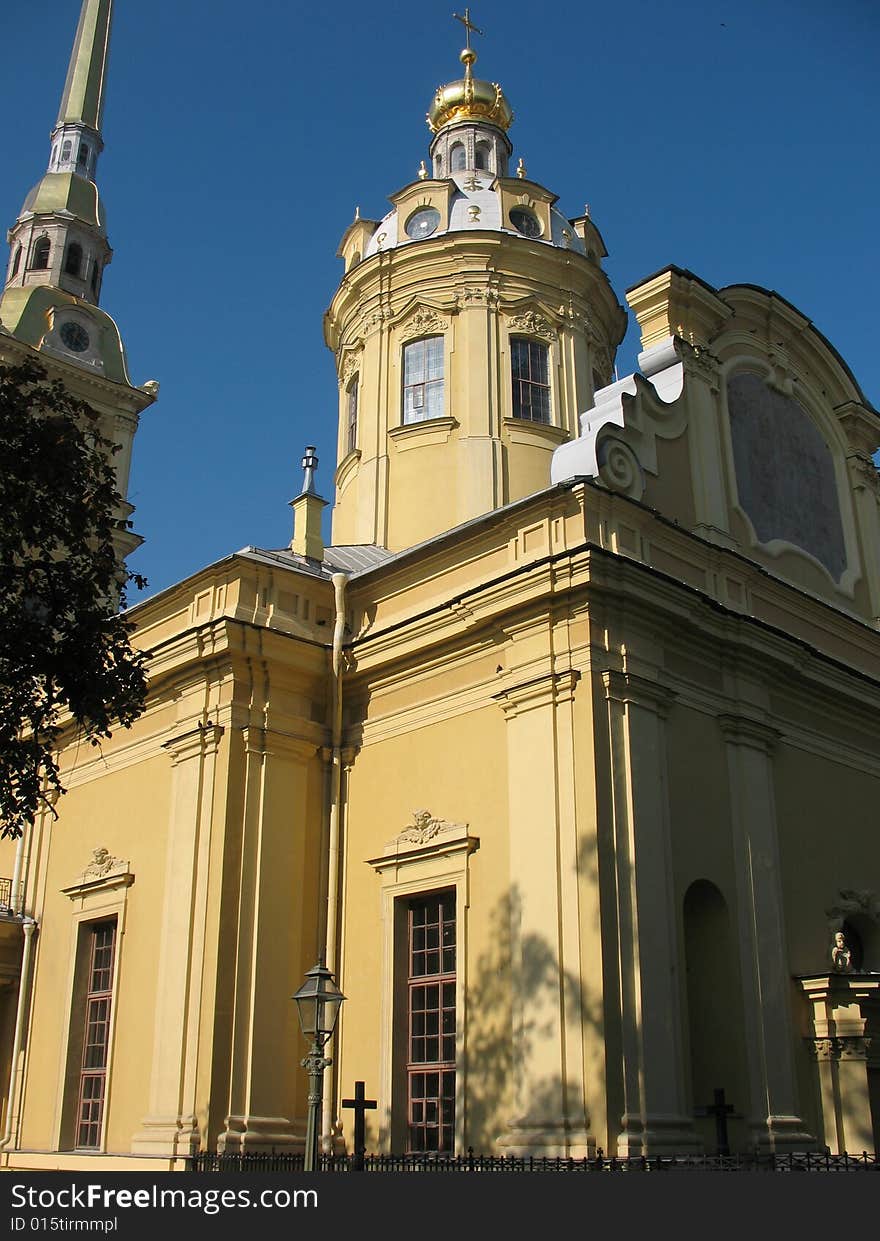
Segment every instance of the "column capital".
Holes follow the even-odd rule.
[[[282,732],[260,726],[246,726],[241,729],[245,748],[250,753],[266,756],[272,755],[297,758],[305,761],[324,751],[318,740],[298,734]]]
[[[811,1057],[817,1060],[830,1061],[855,1060],[874,1063],[878,1049],[876,1040],[868,1036],[858,1036],[852,1035],[814,1038],[806,1040]]]
[[[494,700],[499,703],[507,718],[512,718],[526,711],[550,705],[555,706],[573,699],[576,685],[582,675],[578,670],[569,668],[561,672],[552,672],[544,674],[508,688],[493,696]]]
[[[660,718],[665,718],[677,697],[676,693],[659,682],[636,674],[608,669],[601,673],[606,699],[629,705],[636,705],[655,712]]]
[[[778,730],[753,717],[730,713],[726,713],[717,717],[719,725],[725,738],[730,744],[748,746],[767,754],[772,753],[783,734]]]
[[[162,748],[168,752],[174,765],[195,757],[217,752],[220,741],[225,729],[209,720],[205,723],[199,723],[190,728],[186,728],[162,743]]]

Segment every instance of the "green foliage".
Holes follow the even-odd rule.
[[[2,836],[18,837],[42,806],[50,807],[64,790],[55,753],[65,715],[70,714],[81,736],[96,747],[117,724],[128,728],[143,710],[146,693],[145,656],[130,646],[131,622],[122,614],[127,584],[146,585],[118,563],[112,535],[121,524],[114,514],[120,501],[110,458],[116,447],[100,434],[97,414],[31,361],[15,366],[0,365],[0,823]]]

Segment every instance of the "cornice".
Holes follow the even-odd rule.
[[[157,400],[157,391],[148,390],[104,377],[97,372],[89,371],[77,366],[54,354],[48,354],[4,331],[0,331],[0,357],[6,351],[32,359],[45,366],[51,375],[53,371],[58,371],[69,388],[78,394],[84,390],[99,393],[109,412],[128,412],[131,417],[137,417]],[[120,399],[130,405],[130,411],[119,411]]]

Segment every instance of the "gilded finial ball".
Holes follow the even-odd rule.
[[[470,48],[464,48],[460,54],[460,61],[466,66],[472,66],[475,62],[477,58],[476,52]]]

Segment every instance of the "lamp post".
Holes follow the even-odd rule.
[[[323,1073],[333,1061],[323,1055],[323,1049],[333,1033],[341,1005],[345,997],[336,984],[330,971],[324,963],[323,958],[319,958],[318,963],[306,973],[305,982],[294,995],[303,1034],[311,1043],[309,1054],[300,1062],[309,1074],[308,1114],[305,1146],[304,1171],[311,1172],[318,1169],[318,1145],[323,1093]]]

